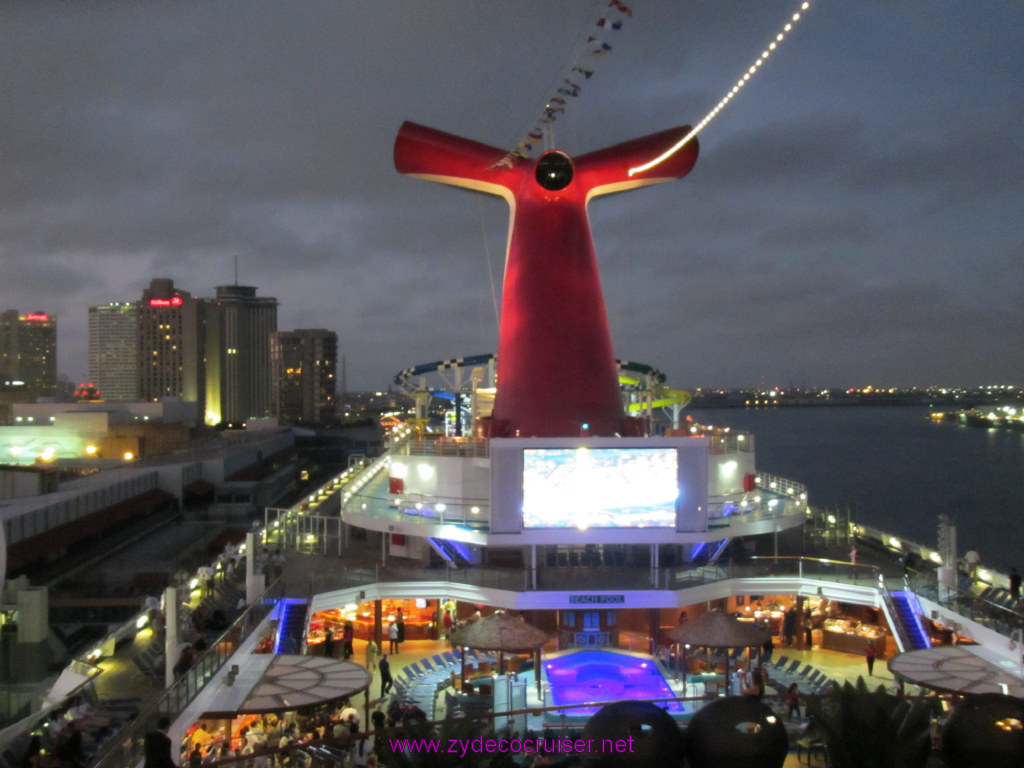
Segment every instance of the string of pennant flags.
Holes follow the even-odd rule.
[[[632,8],[619,0],[611,0],[605,5],[597,4],[594,21],[587,28],[587,35],[578,55],[569,65],[558,80],[541,113],[524,137],[493,167],[498,168],[512,168],[517,160],[527,159],[537,143],[542,141],[546,133],[557,119],[565,114],[572,100],[579,97],[584,82],[592,77],[598,62],[612,51],[613,47],[609,40],[614,39],[614,33],[622,29],[624,21],[633,16]]]

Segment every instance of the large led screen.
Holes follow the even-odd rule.
[[[523,528],[675,527],[679,487],[678,453],[674,447],[657,448],[554,447],[550,448],[527,448],[523,450],[522,480],[523,498]]]

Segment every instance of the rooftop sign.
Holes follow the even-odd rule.
[[[183,305],[183,299],[179,296],[174,296],[168,299],[154,298],[149,299],[149,305],[152,307],[177,307]]]

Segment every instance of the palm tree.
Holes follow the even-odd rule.
[[[827,746],[832,768],[923,768],[931,750],[930,726],[933,715],[937,714],[937,702],[916,701],[912,703],[886,692],[882,685],[872,692],[861,676],[855,685],[849,682],[833,687],[829,695],[821,701],[809,700],[808,709],[812,724]]]

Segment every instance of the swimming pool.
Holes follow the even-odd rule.
[[[544,673],[549,685],[552,706],[585,704],[589,702],[612,702],[622,700],[642,700],[666,698],[678,696],[670,687],[659,666],[648,656],[606,649],[602,650],[579,650],[569,651],[546,658],[544,662]],[[599,706],[568,709],[565,716],[589,716],[598,711]],[[687,711],[680,702],[662,702],[657,705],[666,707],[669,714],[680,715]]]

